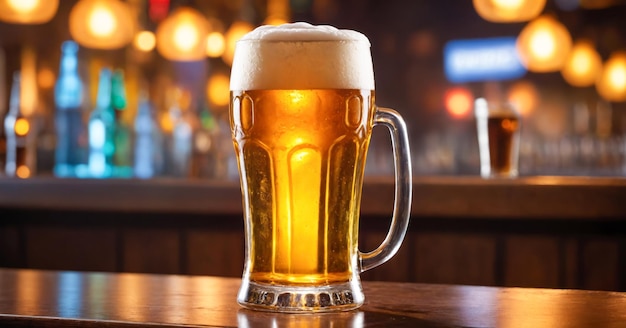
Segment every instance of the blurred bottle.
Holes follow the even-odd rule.
[[[138,178],[145,179],[153,177],[159,173],[162,161],[162,154],[160,133],[159,128],[154,115],[153,109],[145,93],[141,93],[139,97],[139,102],[138,111],[134,122],[135,140],[134,161],[133,166],[134,176]]]
[[[29,135],[32,135],[31,128],[31,123],[28,118],[24,117],[20,109],[20,72],[15,72],[13,76],[13,82],[11,90],[9,110],[4,120],[4,126],[6,138],[6,155],[5,172],[7,176],[12,177],[29,178],[32,173],[32,165],[30,165],[29,155],[32,156],[32,149],[31,144],[28,139]]]
[[[117,69],[113,72],[111,84],[111,103],[114,111],[115,119],[115,127],[114,136],[115,152],[113,156],[114,172],[114,177],[123,178],[127,178],[132,177],[133,173],[132,166],[132,132],[130,126],[124,119],[127,105],[127,101],[124,77],[124,73],[122,69]]]
[[[4,175],[4,171],[6,159],[6,135],[4,127],[4,120],[6,113],[7,115],[5,84],[5,57],[4,52],[0,47],[0,113],[0,177]]]
[[[85,129],[82,116],[83,96],[83,84],[78,73],[78,60],[77,56],[78,46],[74,41],[67,41],[62,44],[62,52],[60,64],[59,77],[56,84],[54,93],[56,110],[55,116],[56,138],[55,159],[54,174],[58,177],[75,177],[78,165],[82,163],[84,147],[81,145],[80,141]]]
[[[111,102],[112,98],[111,96],[112,78],[110,69],[104,67],[100,72],[96,102],[96,106],[90,116],[88,125],[89,133],[89,157],[88,164],[89,176],[95,178],[107,178],[112,176],[113,172],[113,156],[115,152],[115,144],[114,139],[115,127],[115,114]]]
[[[217,178],[220,170],[218,160],[219,141],[218,128],[215,118],[205,104],[199,114],[199,123],[193,134],[193,150],[191,166],[191,176],[199,178]]]
[[[193,141],[193,116],[190,109],[190,93],[181,89],[176,89],[173,93],[173,99],[166,115],[171,122],[171,135],[168,136],[168,141],[166,145],[168,154],[167,167],[169,174],[175,177],[188,177],[190,174],[190,169]]]
[[[191,161],[191,177],[204,178],[213,176],[213,166],[215,159],[212,151],[215,146],[213,144],[214,142],[212,134],[213,129],[215,126],[215,122],[207,106],[204,106],[200,112],[199,123],[197,128],[193,134],[193,151]]]

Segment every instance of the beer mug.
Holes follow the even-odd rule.
[[[245,266],[237,302],[247,308],[284,312],[324,312],[357,308],[365,301],[358,274],[384,263],[396,253],[405,235],[409,220],[412,188],[409,145],[404,121],[398,113],[375,105],[373,69],[368,38],[358,32],[300,23],[277,26],[261,26],[237,42],[231,74],[230,125],[239,168],[245,225]],[[396,189],[394,209],[390,230],[381,245],[373,251],[365,253],[358,250],[358,223],[366,154],[374,125],[384,125],[390,130],[394,155]]]

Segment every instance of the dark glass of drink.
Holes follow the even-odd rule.
[[[489,103],[483,98],[476,99],[475,110],[477,123],[481,170],[481,176],[486,178],[497,177],[516,177],[518,173],[519,139],[520,129],[520,120],[519,116],[515,110],[510,104],[504,103]]]

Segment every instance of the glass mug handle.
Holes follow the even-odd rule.
[[[408,226],[411,209],[412,193],[412,180],[411,161],[409,145],[405,122],[402,118],[399,113],[391,109],[378,107],[374,117],[374,125],[382,125],[388,128],[391,135],[392,147],[394,156],[395,183],[394,208],[390,228],[383,242],[374,250],[370,252],[363,252],[359,251],[360,271],[363,272],[378,266],[384,263],[394,256],[400,247],[406,233]]]

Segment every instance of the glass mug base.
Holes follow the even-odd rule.
[[[358,281],[353,281],[337,284],[317,286],[293,286],[266,284],[244,281],[240,289],[238,297],[238,303],[243,306],[250,309],[277,312],[296,313],[305,312],[309,313],[314,312],[325,312],[346,311],[358,308],[364,303],[364,294]]]

